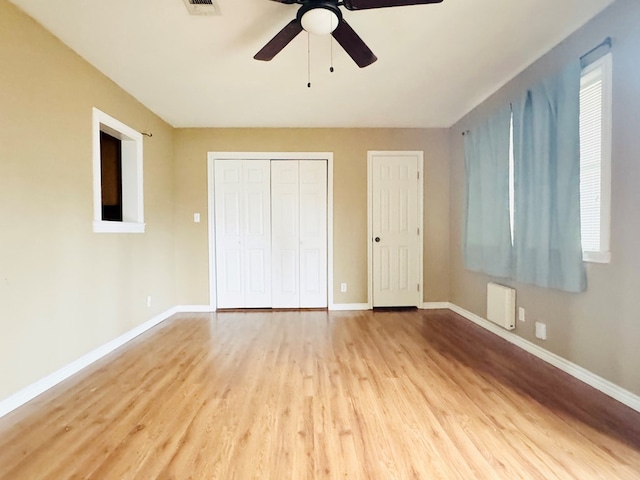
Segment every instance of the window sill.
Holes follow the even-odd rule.
[[[585,262],[596,263],[607,264],[611,262],[611,254],[609,251],[599,252],[589,252],[585,251],[583,254],[583,261]]]
[[[105,221],[93,221],[93,233],[145,233],[146,224],[144,223],[125,222]]]

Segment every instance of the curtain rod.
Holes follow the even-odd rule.
[[[611,37],[606,37],[606,39],[596,46],[580,57],[580,60],[582,60],[589,56],[591,54],[599,49],[604,46],[609,46],[607,47],[612,48],[612,41]]]
[[[606,37],[602,42],[591,49],[579,58],[582,61],[590,55],[595,52],[599,49],[605,46],[612,48],[612,41],[611,37]],[[462,133],[463,136],[471,132],[468,130],[464,130]]]

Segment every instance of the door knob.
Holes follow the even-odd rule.
[[[375,237],[375,239],[374,239],[376,243],[380,242],[380,237]]]

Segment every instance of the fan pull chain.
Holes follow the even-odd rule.
[[[330,39],[330,67],[329,71],[332,73],[334,72],[333,61],[333,37],[331,34]]]
[[[334,35],[330,34],[330,67],[329,71],[332,73],[334,72],[333,63],[333,36]],[[330,16],[328,16],[329,24],[329,29],[332,33],[333,30],[332,25],[332,21],[334,19]]]
[[[307,39],[308,47],[307,45],[308,61],[308,80],[307,87],[311,89],[311,75],[310,56],[310,35],[307,31]]]

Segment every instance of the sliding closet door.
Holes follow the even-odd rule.
[[[271,307],[271,231],[270,166],[269,162],[257,160],[243,160],[244,202],[244,272],[245,308]]]
[[[272,243],[272,266],[273,270],[272,279],[272,306],[276,308],[298,308],[300,304],[300,291],[299,262],[300,249],[299,230],[299,200],[298,161],[286,160],[271,162],[271,198],[272,214],[271,221]]]
[[[217,308],[226,308],[267,307],[271,306],[270,205],[270,185],[269,162],[253,160],[223,160],[215,162],[215,207]]]
[[[216,160],[214,168],[215,235],[217,308],[321,308],[327,306],[327,165],[325,161],[305,160]]]
[[[284,160],[271,162],[272,226],[272,257],[273,261],[272,292],[273,307],[282,308],[300,308],[327,307],[327,171],[325,162],[310,160]]]
[[[299,165],[299,189],[300,207],[299,218],[300,226],[299,231],[300,257],[300,307],[327,307],[327,170],[325,162],[308,160],[300,160]]]
[[[242,174],[242,161],[218,161],[215,165],[215,213],[216,235],[216,266],[217,304],[218,308],[230,308],[244,305],[243,274],[243,268],[242,259],[243,255],[242,238],[242,199],[243,195]]]

